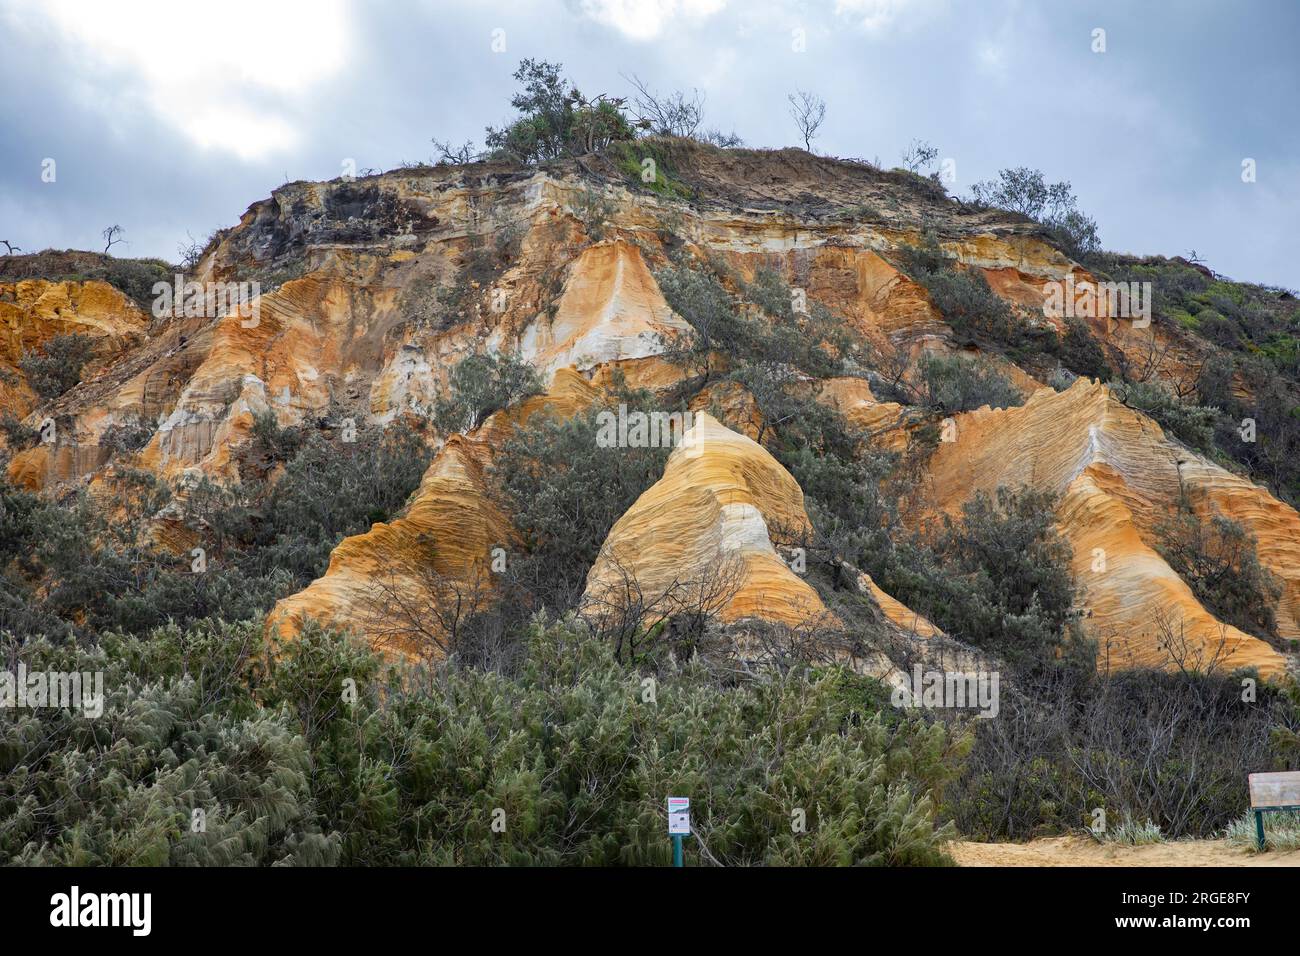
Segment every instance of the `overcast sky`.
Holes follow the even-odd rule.
[[[913,136],[931,141],[957,165],[956,193],[1008,166],[1028,165],[1073,183],[1082,207],[1097,218],[1105,247],[1138,253],[1199,254],[1212,268],[1238,279],[1300,287],[1300,55],[1300,2],[1223,2],[947,0],[519,0],[370,0],[0,0],[0,236],[28,250],[103,247],[98,234],[110,222],[124,226],[128,243],[114,253],[175,259],[179,241],[234,224],[245,209],[287,179],[330,179],[343,172],[345,159],[377,170],[432,157],[431,137],[482,142],[483,127],[510,118],[511,74],[523,56],[559,61],[586,94],[629,92],[620,74],[636,72],[654,88],[699,88],[707,94],[707,124],[736,132],[752,147],[794,145],[797,135],[784,107],[787,92],[802,87],[825,97],[828,116],[816,151],[895,164]],[[1255,182],[1242,182],[1245,159],[1255,160]]]

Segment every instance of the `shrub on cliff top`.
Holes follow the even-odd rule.
[[[1077,208],[1077,201],[1069,182],[1047,183],[1043,171],[1024,167],[1001,169],[996,180],[980,182],[971,186],[975,203],[1016,212],[1041,222],[1073,258],[1087,257],[1100,247],[1096,222]]]
[[[485,141],[489,150],[522,163],[532,165],[568,155],[579,155],[604,149],[612,142],[631,139],[634,133],[623,112],[622,100],[600,96],[590,101],[569,81],[561,76],[562,64],[528,58],[522,60],[513,77],[524,87],[510,102],[520,116],[500,129],[487,128]]]

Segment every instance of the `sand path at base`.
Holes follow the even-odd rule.
[[[1101,844],[1087,837],[1066,836],[1035,839],[1025,844],[1003,843],[952,842],[948,848],[960,866],[1024,866],[1028,867],[1103,866],[1137,867],[1148,866],[1196,866],[1219,867],[1252,866],[1300,866],[1300,850],[1259,854],[1228,844],[1225,840],[1185,840],[1136,847]]]

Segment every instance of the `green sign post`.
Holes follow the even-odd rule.
[[[668,814],[668,830],[673,843],[673,867],[684,867],[684,858],[683,839],[691,833],[690,816],[690,802],[688,797],[669,797],[667,806]]]

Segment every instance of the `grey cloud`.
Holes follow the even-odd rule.
[[[293,148],[252,159],[196,145],[139,97],[116,95],[117,110],[101,109],[99,92],[132,90],[132,72],[98,65],[15,0],[2,0],[0,22],[26,24],[0,64],[0,235],[25,247],[96,247],[100,229],[114,221],[127,227],[128,254],[174,257],[177,242],[235,222],[242,211],[285,179],[332,179],[346,157],[376,169],[431,157],[430,137],[481,142],[484,126],[508,118],[513,68],[524,55],[559,60],[586,91],[627,92],[619,74],[635,72],[658,88],[701,87],[708,93],[708,125],[737,130],[754,147],[790,145],[796,136],[784,109],[785,93],[796,87],[818,90],[830,106],[820,151],[895,163],[911,137],[930,139],[957,162],[959,192],[1004,166],[1030,165],[1074,184],[1083,206],[1097,218],[1107,247],[1139,253],[1183,254],[1194,248],[1215,268],[1236,278],[1300,287],[1293,235],[1300,213],[1300,157],[1294,96],[1300,85],[1300,8],[1291,2],[1143,4],[1098,1],[1084,8],[1012,2],[893,4],[896,14],[871,30],[857,26],[863,9],[836,14],[834,4],[733,2],[711,15],[667,18],[654,39],[638,39],[588,16],[583,2],[354,4],[350,14],[352,56],[339,72],[297,94],[260,94],[301,133]],[[57,184],[40,183],[40,161],[49,155],[59,160]],[[1239,181],[1244,157],[1258,160],[1258,182]],[[1091,53],[1091,30],[1107,30],[1107,53]],[[791,28],[806,30],[807,52],[791,50]],[[492,30],[505,30],[506,53],[491,52]]]

